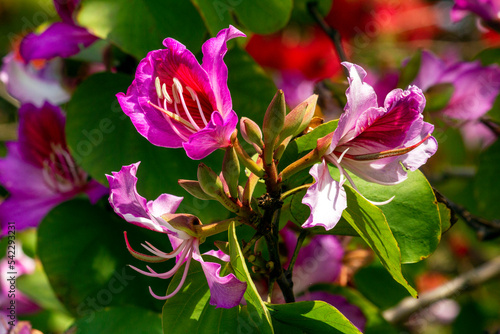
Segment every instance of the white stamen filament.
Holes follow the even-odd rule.
[[[192,99],[197,103],[197,106],[203,122],[206,126],[208,124],[203,111],[201,107],[199,99],[196,93],[191,87],[187,86],[186,87],[186,88],[191,95]]]
[[[187,254],[183,254],[176,263],[174,267],[168,271],[164,273],[159,274],[154,271],[151,267],[147,266],[146,266],[149,271],[149,272],[144,271],[137,268],[135,266],[129,265],[131,268],[144,275],[151,277],[153,277],[165,279],[172,277],[177,271],[181,266],[186,258],[191,255],[192,250],[190,248],[187,252]]]
[[[172,100],[166,89],[166,85],[164,82],[161,88],[161,91],[166,102],[169,102],[167,103],[172,104],[173,101]]]
[[[174,93],[175,105],[175,109],[176,113],[180,116],[180,114],[178,110],[177,104],[182,104],[183,109],[189,120],[192,126],[199,132],[200,128],[196,123],[189,112],[184,99],[183,96],[183,90],[182,86],[180,82],[177,78],[174,77],[173,80],[172,90]]]
[[[170,294],[165,296],[159,296],[157,295],[153,292],[151,287],[149,287],[150,294],[155,298],[161,300],[165,300],[170,298],[174,296],[182,287],[186,279],[190,264],[192,258],[190,255],[187,261],[184,272],[180,282],[176,289]]]
[[[155,86],[157,95],[159,99],[161,99],[163,98],[162,93],[161,85],[160,83],[160,79],[161,78],[157,77],[155,79]]]
[[[143,244],[141,244],[145,249],[149,251],[153,254],[160,257],[168,259],[171,258],[175,257],[186,247],[190,240],[184,240],[174,251],[170,253],[166,253],[159,250],[150,243],[146,241],[147,246]]]

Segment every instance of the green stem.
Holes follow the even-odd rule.
[[[283,200],[288,197],[298,192],[299,192],[304,189],[307,189],[315,183],[307,183],[309,184],[305,184],[290,190],[283,193],[282,192],[281,199],[282,200]]]
[[[242,254],[246,255],[245,254],[250,251],[250,249],[255,243],[258,239],[259,240],[262,236],[263,235],[258,232],[256,232],[250,240],[245,246],[242,250]]]
[[[264,177],[265,173],[264,169],[258,165],[257,164],[257,163],[253,161],[246,151],[242,148],[237,138],[238,137],[235,137],[232,143],[238,157],[242,164],[254,174],[261,178]]]
[[[310,232],[305,229],[303,229],[299,235],[295,249],[291,259],[290,258],[290,263],[287,270],[286,271],[286,275],[290,277],[292,277],[293,269],[298,255],[303,243],[305,239],[309,233]]]
[[[319,153],[317,149],[314,149],[304,156],[303,157],[287,166],[280,174],[279,176],[282,180],[286,180],[290,177],[298,172],[311,166],[321,161]]]

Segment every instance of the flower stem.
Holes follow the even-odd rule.
[[[303,243],[305,239],[309,233],[309,231],[305,229],[304,229],[300,232],[294,252],[290,260],[290,263],[287,270],[286,269],[287,276],[288,276],[292,277],[293,269],[298,255]]]
[[[288,197],[298,192],[299,192],[304,189],[307,189],[315,183],[307,183],[309,184],[305,184],[290,190],[286,192],[282,193],[281,198],[281,200],[283,200]]]
[[[279,175],[282,180],[286,180],[291,176],[302,170],[307,168],[315,164],[321,160],[317,149],[314,149],[304,156],[303,157],[287,166]]]
[[[242,162],[242,164],[254,174],[261,178],[264,177],[265,173],[264,169],[254,162],[248,154],[241,146],[237,138],[238,137],[234,137],[232,144],[240,161]]]

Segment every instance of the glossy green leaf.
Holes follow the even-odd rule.
[[[500,215],[500,206],[497,204],[500,203],[500,193],[498,190],[500,187],[500,180],[498,176],[498,167],[500,164],[500,141],[497,141],[481,154],[479,160],[479,165],[475,179],[474,189],[477,200],[477,205],[479,213],[488,219],[497,219]]]
[[[360,308],[366,319],[365,328],[363,332],[365,334],[374,334],[378,333],[391,334],[395,334],[399,332],[384,319],[380,309],[371,302],[358,291],[352,288],[331,284],[320,284],[312,287],[309,291],[324,291],[336,295],[340,295],[346,298],[348,302]]]
[[[194,52],[200,51],[205,35],[205,29],[202,19],[190,1],[162,0],[122,0],[118,1],[110,0],[84,0],[81,5],[81,9],[77,18],[79,23],[100,38],[109,40],[128,53],[132,54],[138,59],[144,58],[149,51],[163,48],[162,41],[168,37],[175,38]]]
[[[332,306],[322,301],[306,301],[302,302],[285,304],[270,304],[268,307],[272,315],[273,323],[277,322],[292,326],[307,333],[335,333],[354,334],[361,333],[345,316]]]
[[[163,308],[163,332],[166,334],[182,334],[186,333],[201,334],[216,334],[235,333],[239,330],[250,332],[257,332],[259,329],[258,324],[254,322],[253,318],[249,317],[247,306],[238,306],[230,309],[218,308],[209,304],[210,294],[206,277],[199,262],[192,260],[190,266],[189,271],[183,286],[179,292],[174,296],[167,300]],[[175,290],[180,282],[184,269],[183,265],[176,274],[168,288],[167,294]],[[212,257],[208,257],[204,260],[221,262]]]
[[[239,20],[242,24],[253,32],[259,34],[269,34],[277,31],[285,27],[290,18],[293,5],[293,0],[255,0],[251,1],[239,0],[233,0],[233,3],[236,3],[234,10]]]
[[[128,223],[112,212],[90,204],[87,200],[77,199],[62,204],[51,211],[42,222],[38,231],[38,255],[52,287],[56,295],[68,310],[77,317],[91,317],[106,307],[114,305],[133,305],[160,311],[162,303],[149,296],[148,285],[156,289],[167,286],[165,281],[146,277],[129,268],[128,263],[143,269],[144,263],[133,258],[127,251],[122,231],[127,231],[131,243],[139,250],[138,244],[148,241],[163,250],[171,251],[170,244],[165,234],[151,231]],[[172,266],[169,262],[156,265],[155,269],[166,270]]]
[[[480,60],[483,66],[487,66],[493,64],[499,64],[500,66],[500,48],[489,48],[483,50],[478,54],[475,57],[475,59]]]
[[[121,307],[114,307],[103,309],[98,312],[92,317],[85,317],[79,320],[71,327],[70,332],[76,334],[118,333],[151,334],[161,334],[161,318],[159,313],[136,307],[130,306],[123,306]]]
[[[195,179],[199,162],[188,158],[183,149],[172,149],[154,146],[137,132],[127,115],[123,113],[115,96],[118,92],[125,92],[134,78],[122,74],[100,73],[90,77],[78,87],[67,107],[67,121],[66,128],[67,140],[76,161],[82,167],[94,178],[107,186],[107,181],[105,174],[120,170],[122,166],[141,161],[141,165],[138,169],[138,190],[140,194],[149,200],[153,200],[162,193],[167,193],[186,197],[178,211],[196,215],[205,223],[226,218],[227,214],[225,210],[220,210],[220,204],[214,201],[204,201],[192,197],[177,184],[177,179]],[[217,166],[216,170],[220,171],[222,152],[214,152],[204,162]]]
[[[410,263],[417,262],[431,255],[439,243],[441,234],[441,222],[436,200],[433,189],[423,174],[419,171],[408,172],[408,178],[400,184],[389,186],[381,185],[365,181],[351,173],[354,182],[363,196],[372,201],[380,202],[385,201],[395,196],[390,203],[377,207],[383,212],[400,249],[402,263]],[[338,175],[338,169],[330,167],[331,175]]]
[[[271,321],[271,317],[269,311],[263,302],[254,284],[249,272],[236,235],[235,223],[233,222],[230,226],[228,231],[229,233],[229,248],[231,261],[231,265],[234,270],[236,276],[239,280],[247,282],[247,288],[244,295],[247,305],[248,311],[252,319],[259,324],[260,332],[263,333],[274,333]]]
[[[317,146],[317,139],[321,138],[335,131],[338,124],[338,120],[332,120],[321,125],[316,128],[312,131],[296,139],[295,142],[297,146],[297,150],[299,153],[309,151],[313,149]]]
[[[372,249],[379,258],[383,265],[395,280],[408,290],[412,296],[417,297],[417,292],[406,281],[401,271],[401,254],[396,240],[394,237],[382,211],[377,207],[369,202],[349,186],[343,185],[347,195],[347,209],[342,213],[342,218],[348,221],[355,230]]]

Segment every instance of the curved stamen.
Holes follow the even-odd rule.
[[[166,253],[159,250],[150,243],[146,241],[147,246],[143,244],[141,244],[145,249],[158,256],[167,259],[175,257],[186,247],[188,247],[188,243],[192,240],[184,240],[178,247],[171,252],[170,253]]]
[[[161,91],[165,99],[165,102],[166,100],[169,104],[173,104],[171,103],[173,102],[166,89],[166,84],[164,83],[161,88]]]
[[[191,260],[191,258],[190,256],[188,260],[187,260],[185,269],[183,275],[179,284],[175,290],[171,293],[169,295],[163,296],[159,296],[157,295],[153,292],[151,287],[149,287],[150,294],[155,298],[161,300],[165,300],[170,298],[177,294],[178,292],[182,287],[186,279],[190,264]]]
[[[176,113],[180,116],[177,106],[179,102],[182,106],[187,117],[194,128],[199,131],[201,129],[200,128],[196,123],[190,113],[185,102],[183,95],[183,90],[182,86],[180,82],[177,78],[174,77],[173,80],[172,90],[175,91],[174,95],[176,103],[175,105],[175,109]]]
[[[191,87],[187,86],[186,87],[186,88],[191,95],[192,98],[197,104],[198,109],[201,117],[204,124],[207,125],[208,123],[206,119],[203,111],[201,107],[199,99],[196,93]]]
[[[127,249],[132,256],[140,260],[155,263],[163,262],[167,260],[169,259],[167,258],[162,258],[157,256],[153,256],[141,253],[134,250],[129,243],[126,230],[125,232],[124,230],[124,236],[126,244]]]
[[[136,271],[146,276],[153,277],[155,277],[165,279],[172,277],[177,271],[183,263],[186,258],[181,256],[181,257],[176,263],[174,267],[168,271],[164,273],[158,273],[148,266],[145,267],[150,271],[144,271],[134,266],[130,265],[128,266],[130,267]],[[190,251],[187,251],[188,255],[190,254]]]
[[[158,78],[157,76],[155,79],[155,87],[158,98],[161,99],[163,98],[162,93],[161,85],[160,80],[159,76]]]

